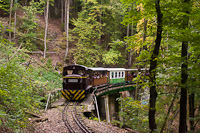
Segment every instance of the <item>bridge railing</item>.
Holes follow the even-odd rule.
[[[58,89],[56,89],[50,92],[49,93],[46,105],[45,110],[45,111],[49,108],[47,107],[51,108],[51,104],[61,97],[61,90],[63,89],[60,88]]]
[[[102,93],[105,93],[111,91],[115,91],[115,89],[117,93],[118,91],[119,89],[119,91],[124,90],[124,88],[133,86],[135,83],[136,82],[131,81],[127,81],[129,82],[114,84],[106,84],[102,86],[96,86],[96,90],[95,88],[94,93],[97,97],[98,96]]]

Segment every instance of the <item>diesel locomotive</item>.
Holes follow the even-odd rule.
[[[123,83],[131,81],[136,76],[135,73],[138,70],[136,69],[114,68],[93,67],[88,67],[81,65],[70,65],[63,68],[63,90],[61,91],[63,96],[68,100],[73,101],[78,101],[82,100],[86,97],[88,93],[92,92],[97,86],[106,85],[114,85]]]

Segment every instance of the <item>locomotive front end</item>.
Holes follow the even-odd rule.
[[[66,67],[64,67],[63,72],[63,90],[61,92],[62,94],[67,100],[72,101],[78,101],[83,100],[86,96],[88,92],[89,85],[88,80],[87,69],[85,66],[77,65],[70,65]]]
[[[78,101],[84,99],[86,95],[85,92],[85,82],[84,82],[86,78],[87,77],[83,77],[80,75],[68,75],[64,77],[63,78],[63,86],[62,95],[67,99],[71,101]]]

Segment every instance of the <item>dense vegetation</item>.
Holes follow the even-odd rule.
[[[70,26],[69,34],[63,33],[65,36],[60,40],[62,51],[66,49],[65,41],[69,39],[69,54],[63,56],[65,64],[74,63],[89,66],[95,66],[141,68],[150,68],[150,76],[146,77],[139,74],[135,80],[140,87],[139,94],[134,99],[120,99],[122,106],[122,110],[121,115],[124,119],[122,124],[141,132],[146,132],[150,131],[163,132],[178,131],[177,127],[179,126],[179,132],[184,132],[187,130],[193,132],[200,129],[200,78],[200,60],[199,41],[200,21],[200,4],[198,0],[174,0],[170,1],[166,0],[91,0],[86,1],[76,0],[70,4],[69,28]],[[42,66],[34,64],[27,65],[31,59],[28,55],[23,52],[27,51],[44,50],[43,40],[44,32],[44,28],[37,23],[36,14],[42,14],[46,9],[46,1],[41,1],[26,3],[26,1],[15,1],[13,5],[13,15],[15,11],[23,11],[25,15],[21,18],[17,18],[15,23],[14,16],[10,19],[11,25],[10,30],[8,25],[1,27],[0,57],[1,61],[0,68],[1,79],[0,98],[0,126],[4,128],[7,127],[18,130],[23,127],[27,119],[25,112],[33,109],[41,105],[44,90],[60,88],[60,79],[51,67],[51,59],[44,59],[44,63]],[[64,9],[63,0],[50,1],[50,17],[55,18],[63,18],[63,13],[60,8]],[[9,16],[10,1],[6,0],[0,1],[0,13],[5,16]],[[141,95],[146,92],[150,95],[149,104],[142,106],[141,101]],[[62,19],[61,29],[65,31],[66,25]],[[13,46],[23,47],[23,49],[17,49]],[[143,79],[148,79],[149,82],[143,82]],[[52,39],[49,33],[47,39]]]
[[[20,129],[25,128],[29,125],[28,118],[28,113],[26,112],[38,113],[40,108],[44,108],[46,99],[45,94],[48,90],[55,88],[61,88],[61,82],[60,78],[57,73],[53,72],[52,69],[50,71],[47,67],[35,68],[33,64],[34,60],[32,58],[32,64],[29,55],[25,54],[24,51],[26,49],[17,49],[11,45],[10,46],[8,41],[2,38],[0,45],[0,56],[1,54],[0,63],[0,83],[1,87],[0,92],[0,118],[1,116],[0,123],[1,127],[0,130],[7,132],[12,132],[11,128],[16,132],[20,131]],[[25,62],[29,60],[31,62]]]

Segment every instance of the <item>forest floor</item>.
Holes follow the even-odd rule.
[[[48,23],[48,36],[50,36],[50,38],[47,44],[47,52],[57,52],[55,53],[46,54],[49,59],[52,59],[52,66],[56,66],[58,63],[63,64],[64,64],[65,50],[63,47],[65,47],[63,42],[62,42],[64,38],[63,31],[61,29],[61,20],[59,19],[49,18]],[[40,26],[45,27],[45,23],[44,16],[40,15],[38,15],[37,18],[39,20],[38,23]],[[32,56],[34,59],[39,60],[38,56]]]

